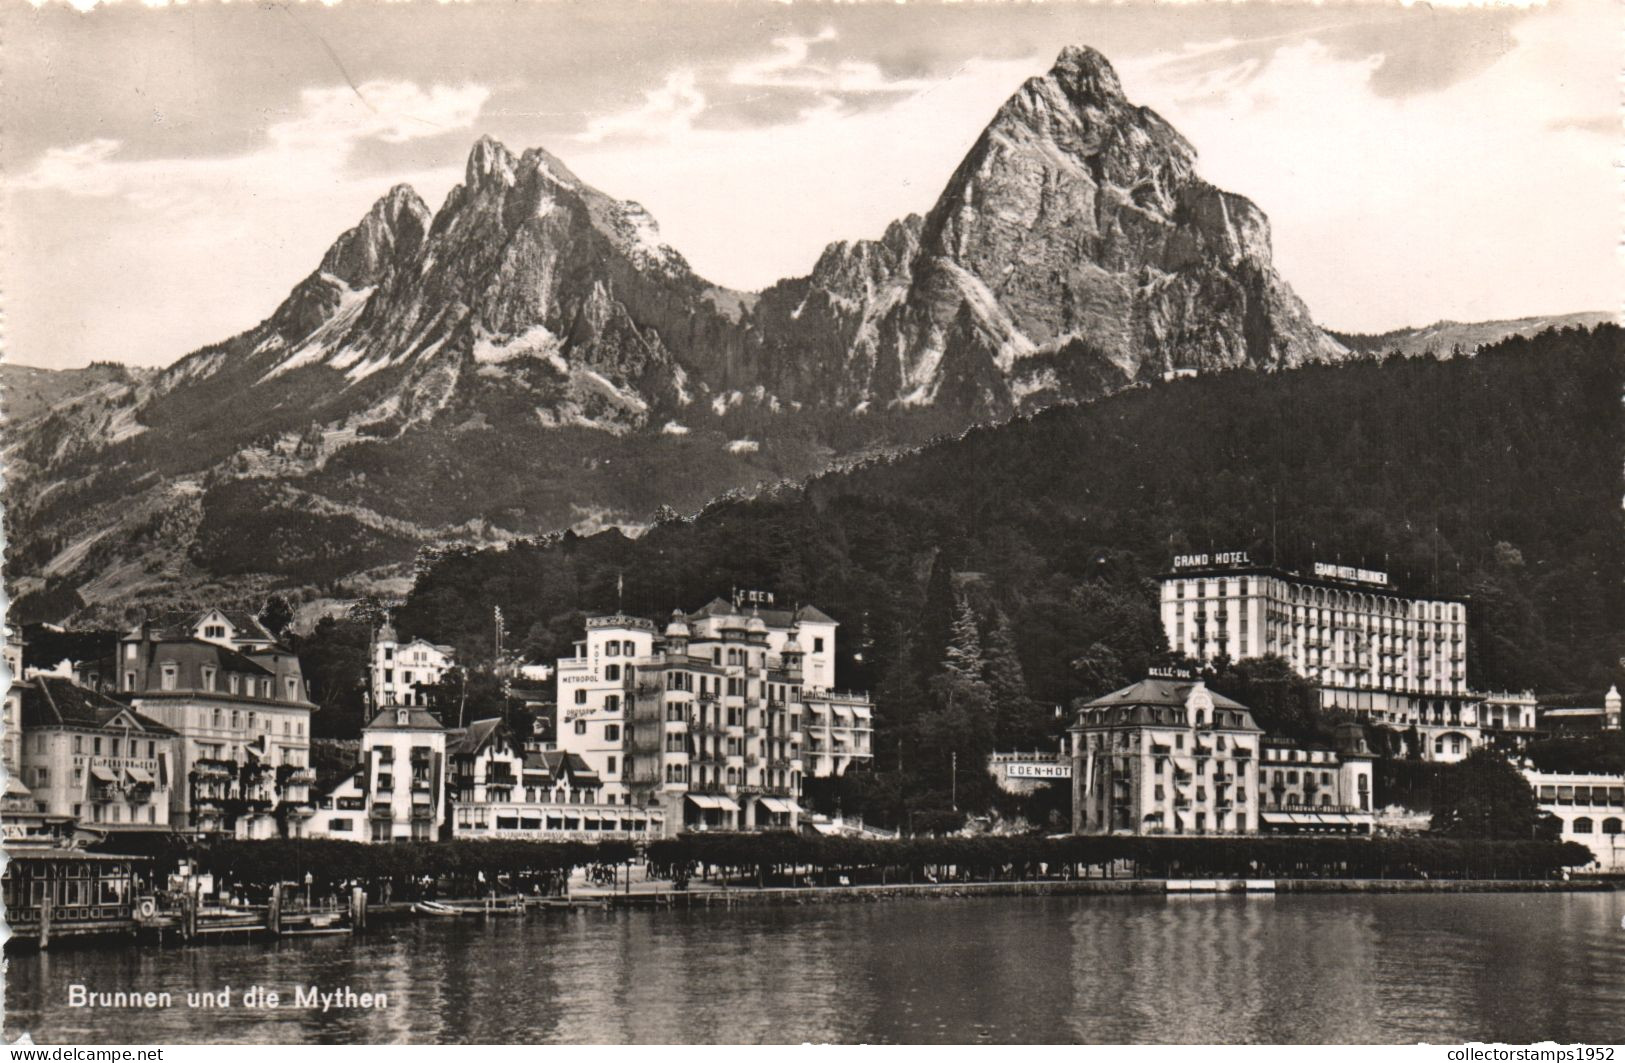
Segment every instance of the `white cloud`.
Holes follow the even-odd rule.
[[[296,115],[268,127],[265,146],[250,155],[222,158],[166,158],[126,160],[119,158],[122,142],[106,138],[45,152],[30,169],[6,184],[16,191],[53,191],[82,196],[126,195],[147,209],[174,208],[194,201],[193,192],[204,194],[223,185],[256,188],[290,180],[296,184],[320,175],[337,180],[355,145],[370,138],[393,144],[473,126],[490,91],[478,85],[419,87],[408,82],[372,81],[353,89],[347,86],[303,90]]]
[[[707,103],[705,95],[696,87],[696,73],[691,69],[682,69],[670,74],[662,86],[645,93],[645,103],[638,109],[592,119],[578,139],[588,143],[596,143],[613,136],[625,136],[636,139],[681,139],[690,132],[693,120],[705,110]]]
[[[786,88],[834,94],[887,92],[896,93],[912,93],[930,87],[933,82],[916,79],[888,80],[878,64],[847,59],[829,63],[813,60],[812,55],[815,46],[837,40],[838,35],[833,28],[827,27],[818,34],[811,36],[785,36],[773,40],[774,52],[762,58],[738,63],[727,72],[726,80],[734,85],[763,88]]]
[[[354,90],[347,86],[305,90],[295,111],[269,126],[260,148],[235,157],[128,158],[119,140],[102,139],[45,152],[32,166],[5,180],[8,257],[4,288],[13,300],[30,305],[31,315],[13,315],[8,337],[11,354],[27,364],[56,364],[102,357],[162,365],[197,347],[232,336],[266,315],[340,233],[351,227],[391,184],[409,182],[432,205],[456,182],[462,170],[455,165],[382,177],[353,175],[347,165],[357,145],[369,140],[396,143],[474,125],[489,92],[479,85],[419,87],[407,82],[371,81]]]

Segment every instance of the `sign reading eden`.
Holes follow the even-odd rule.
[[[1316,562],[1314,566],[1314,575],[1323,578],[1357,581],[1387,586],[1389,576],[1384,572],[1326,563]]]
[[[773,592],[756,590],[735,591],[735,606],[750,604],[772,606],[775,600]]]
[[[1055,763],[1010,763],[1006,769],[1007,777],[1012,778],[1047,779],[1070,779],[1072,775],[1071,765]]]
[[[1173,564],[1174,569],[1196,568],[1220,566],[1232,567],[1237,566],[1247,566],[1251,564],[1247,551],[1229,551],[1231,552],[1174,555]]]

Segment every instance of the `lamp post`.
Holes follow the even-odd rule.
[[[304,881],[307,893],[307,910],[313,910],[313,872],[307,871],[304,877]]]

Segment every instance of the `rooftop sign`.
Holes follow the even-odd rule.
[[[736,607],[744,605],[773,606],[775,601],[774,593],[769,591],[751,590],[740,591],[736,590],[734,594],[734,603]]]
[[[1147,677],[1154,678],[1188,680],[1196,678],[1194,672],[1187,668],[1167,667],[1155,667],[1147,669]]]
[[[1247,551],[1233,551],[1229,552],[1174,555],[1173,564],[1174,569],[1217,567],[1231,567],[1248,566],[1252,564]]]
[[[1313,574],[1319,578],[1360,582],[1383,586],[1387,586],[1389,582],[1388,574],[1384,572],[1326,563],[1316,562],[1313,567]]]

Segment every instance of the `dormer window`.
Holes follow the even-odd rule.
[[[204,690],[211,691],[215,690],[215,681],[216,669],[212,666],[204,665],[201,670],[202,678],[202,685]]]
[[[228,675],[228,685],[229,693],[235,695],[240,693],[240,677],[234,673]]]
[[[172,691],[177,688],[178,674],[178,666],[173,663],[166,663],[161,666],[161,690]]]
[[[407,726],[410,721],[410,709],[405,707],[399,707],[396,714],[397,725],[402,726]]]

